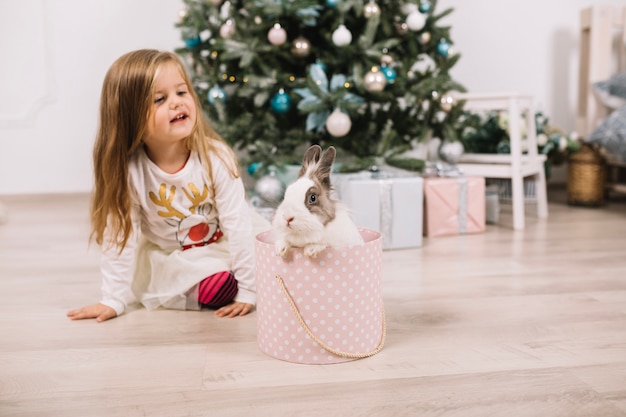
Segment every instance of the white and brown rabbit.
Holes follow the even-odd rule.
[[[298,179],[287,187],[283,201],[278,207],[272,223],[276,240],[275,245],[277,254],[284,257],[292,247],[303,248],[304,255],[314,257],[327,247],[339,247],[363,244],[363,240],[358,229],[352,220],[346,205],[330,196],[332,188],[330,180],[331,168],[336,155],[336,149],[331,146],[325,151],[318,145],[313,145],[305,152],[302,165],[298,175]]]

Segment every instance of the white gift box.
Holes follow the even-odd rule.
[[[347,205],[357,226],[378,231],[382,236],[382,249],[396,249],[418,247],[422,246],[423,208],[423,179],[416,174],[404,173],[378,173],[362,172],[354,174],[333,174],[331,179],[337,192],[339,199]]]

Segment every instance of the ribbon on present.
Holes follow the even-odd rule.
[[[391,179],[379,179],[379,195],[381,207],[380,208],[380,230],[382,237],[383,246],[390,245],[393,240],[392,231],[393,208],[392,191],[392,187],[393,183]]]
[[[463,234],[467,232],[468,227],[467,223],[468,217],[468,207],[469,197],[468,192],[468,183],[467,179],[463,177],[458,177],[459,191],[459,207],[458,211],[459,227],[459,233]]]
[[[427,162],[424,172],[424,177],[445,177],[443,178],[459,177],[463,175],[462,171],[455,165],[445,163],[437,162]]]

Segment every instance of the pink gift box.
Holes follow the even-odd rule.
[[[484,232],[486,211],[485,204],[485,179],[481,177],[469,177],[461,176],[448,178],[441,177],[424,178],[424,221],[423,228],[424,236],[430,237]]]
[[[328,364],[345,362],[370,356],[382,349],[385,337],[384,313],[382,295],[382,250],[380,233],[369,229],[360,229],[365,244],[356,246],[325,249],[314,258],[305,257],[301,248],[293,248],[285,259],[275,254],[273,231],[268,231],[257,235],[255,240],[256,256],[258,346],[261,351],[270,356],[285,361],[306,364]]]

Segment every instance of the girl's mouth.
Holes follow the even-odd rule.
[[[188,116],[184,114],[179,114],[173,119],[169,122],[175,122],[186,119]]]

